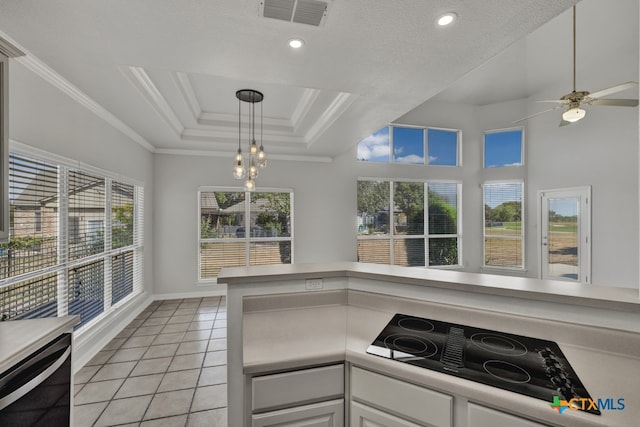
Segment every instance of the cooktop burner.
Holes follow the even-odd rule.
[[[551,341],[499,332],[401,314],[396,314],[367,349],[368,353],[437,371],[544,400],[551,403],[556,395],[567,402],[573,398],[591,398],[588,393],[557,344]],[[580,409],[598,415],[602,414],[596,409]]]

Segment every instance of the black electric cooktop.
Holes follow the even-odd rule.
[[[551,341],[500,332],[401,314],[396,314],[367,349],[368,353],[452,375],[547,401],[551,404],[555,396],[567,401],[573,398],[591,398],[588,393],[557,344]],[[600,415],[600,411],[596,409],[588,410],[584,411]]]

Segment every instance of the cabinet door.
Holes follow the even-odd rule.
[[[336,400],[301,406],[259,414],[252,415],[252,427],[344,427],[344,399],[338,399]]]
[[[421,426],[367,406],[360,404],[357,402],[352,402],[350,408],[350,426],[353,427],[422,427]]]
[[[453,427],[453,397],[442,393],[392,378],[353,366],[351,370],[351,398],[367,405],[378,408],[386,412],[400,414],[407,419],[435,427]]]
[[[471,403],[468,403],[468,418],[469,420],[468,427],[494,427],[498,426],[521,427],[546,427],[545,425],[518,417]]]

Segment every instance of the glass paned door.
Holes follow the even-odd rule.
[[[590,218],[589,211],[590,187],[574,189],[542,191],[541,198],[541,278],[548,279],[574,281],[582,283],[590,283]]]

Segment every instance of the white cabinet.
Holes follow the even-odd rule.
[[[431,390],[401,381],[363,369],[356,367],[351,367],[351,409],[356,411],[357,416],[362,416],[369,424],[353,424],[353,414],[351,416],[352,426],[406,426],[423,425],[433,427],[453,427],[453,397]],[[389,416],[386,421],[390,424],[379,421],[385,413]],[[370,410],[364,414],[362,410]]]
[[[350,409],[350,426],[365,427],[421,427],[419,425],[403,419],[371,407],[360,404],[357,402],[351,402]]]
[[[251,381],[251,422],[253,427],[284,426],[309,427],[344,427],[344,364],[328,366],[254,377]]]
[[[469,403],[467,408],[468,410],[468,427],[494,427],[498,426],[521,427],[546,427],[545,425],[488,408],[471,403]]]
[[[344,427],[344,399],[335,400],[308,405],[298,406],[291,408],[259,414],[252,415],[252,427]]]

